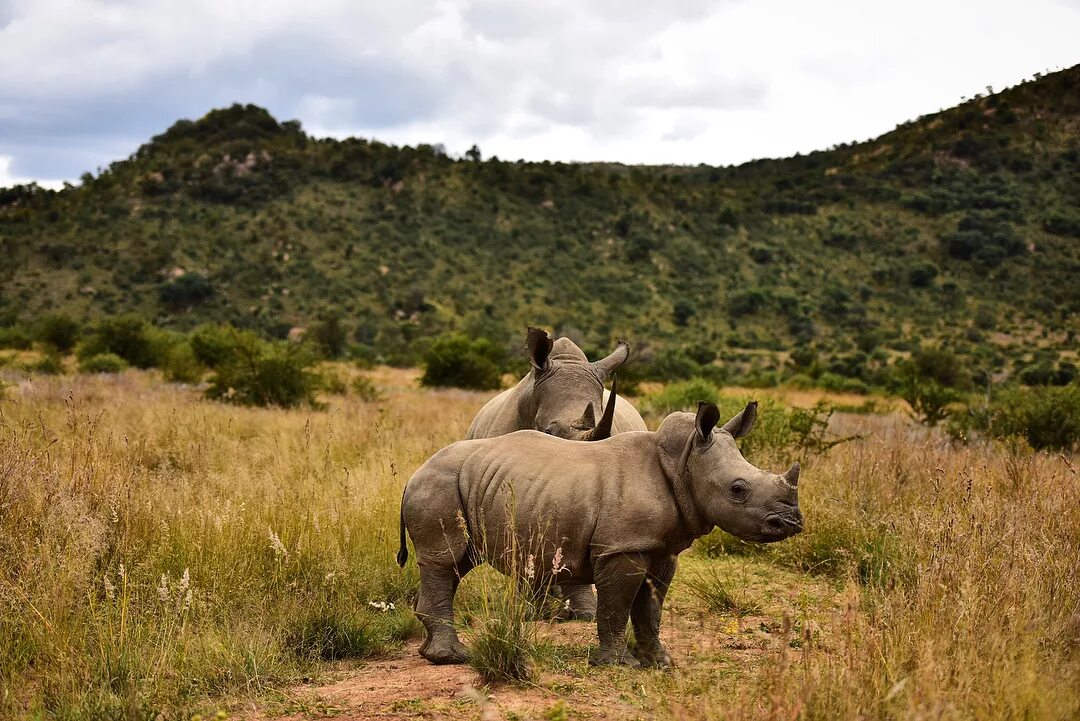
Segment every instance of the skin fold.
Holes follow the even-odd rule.
[[[428,634],[419,653],[434,663],[461,663],[468,657],[453,625],[453,598],[461,578],[477,565],[486,561],[505,574],[524,567],[524,559],[532,555],[536,576],[529,581],[539,590],[554,582],[597,585],[596,621],[600,647],[594,663],[667,666],[671,661],[659,638],[662,605],[677,565],[677,555],[717,525],[743,539],[762,542],[780,541],[802,530],[797,494],[799,464],[778,475],[756,468],[742,457],[734,441],[749,432],[757,412],[753,403],[718,429],[719,413],[714,405],[702,402],[696,414],[672,413],[655,432],[630,432],[592,443],[579,443],[528,430],[487,439],[461,441],[439,451],[412,476],[403,492],[400,564],[406,561],[405,531],[413,539],[421,581],[416,611]],[[626,647],[626,622],[633,622],[637,644],[632,656]]]

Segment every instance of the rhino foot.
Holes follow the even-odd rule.
[[[658,648],[644,650],[639,648],[635,650],[634,655],[643,668],[657,668],[666,670],[671,668],[675,665],[666,650],[662,646]]]
[[[589,664],[593,666],[614,666],[621,665],[636,668],[640,668],[641,664],[626,648],[620,652],[606,651],[602,649],[595,653],[590,653],[589,660]]]
[[[437,639],[427,641],[419,650],[420,654],[430,662],[437,665],[452,664],[461,664],[468,661],[468,650],[456,639]]]

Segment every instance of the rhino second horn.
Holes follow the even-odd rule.
[[[583,429],[592,429],[596,424],[593,404],[590,402],[587,406],[580,420],[578,421],[577,426]]]
[[[608,403],[604,409],[599,423],[590,431],[586,432],[583,436],[583,440],[591,441],[596,440],[603,440],[610,437],[613,424],[614,414],[617,398],[617,375],[613,375],[612,386],[608,399]]]
[[[801,468],[799,463],[797,461],[782,475],[786,483],[793,488],[797,488]]]

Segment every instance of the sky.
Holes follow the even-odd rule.
[[[126,157],[174,122],[237,102],[261,104],[280,120],[298,119],[311,135],[341,137],[356,135],[398,144],[440,143],[457,156],[476,143],[484,155],[508,159],[726,165],[764,157],[782,157],[878,136],[901,123],[1042,73],[1080,63],[1080,0],[892,1],[718,0],[551,0],[524,2],[493,0],[289,0],[0,0],[0,187],[32,180],[55,187]]]

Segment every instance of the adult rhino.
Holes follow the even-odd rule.
[[[606,391],[603,384],[629,357],[629,345],[621,341],[609,356],[591,363],[582,350],[568,338],[551,339],[544,330],[529,327],[526,346],[532,369],[513,387],[492,398],[475,417],[468,431],[467,439],[488,438],[526,429],[533,429],[566,439],[591,441],[600,440],[619,433],[648,430],[640,415],[628,401]],[[613,395],[616,399],[614,405],[608,402]]]
[[[526,348],[532,368],[515,386],[497,395],[482,408],[471,424],[467,439],[490,438],[521,430],[534,429],[562,438],[585,441],[601,440],[620,433],[648,430],[644,421],[632,404],[617,395],[615,372],[629,358],[629,345],[620,341],[611,355],[591,363],[582,350],[567,337],[552,340],[543,329],[529,327]],[[566,599],[571,619],[593,620],[597,601],[591,588],[570,583],[559,586],[559,591]],[[602,383],[612,376],[612,391],[608,392]]]
[[[757,414],[754,402],[718,429],[719,412],[714,404],[701,403],[696,414],[672,413],[655,432],[632,432],[594,443],[575,442],[528,430],[488,439],[460,441],[437,452],[409,480],[402,496],[399,565],[407,561],[406,531],[412,538],[420,571],[420,586],[416,612],[428,633],[419,653],[433,663],[460,663],[468,658],[453,625],[453,599],[461,577],[485,561],[508,574],[532,560],[534,586],[541,589],[553,582],[595,583],[598,595],[597,623],[600,647],[593,663],[665,666],[671,661],[658,636],[662,605],[676,568],[678,554],[716,526],[748,541],[775,542],[802,531],[797,491],[800,469],[797,463],[780,476],[757,468],[744,459],[734,441],[750,432]],[[627,651],[625,634],[628,617],[632,621],[637,644],[633,656]]]

